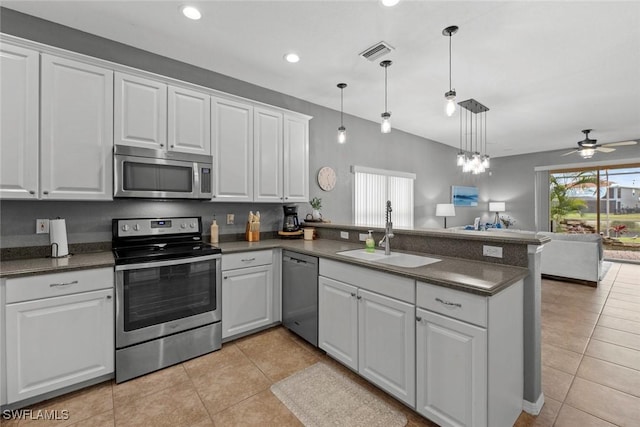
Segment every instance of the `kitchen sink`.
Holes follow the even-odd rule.
[[[366,261],[377,262],[384,264],[401,267],[410,268],[415,268],[435,263],[441,261],[440,259],[404,253],[393,252],[389,255],[385,255],[384,251],[378,250],[372,253],[368,252],[364,249],[357,249],[346,251],[338,252],[335,254]]]

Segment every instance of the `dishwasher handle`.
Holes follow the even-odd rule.
[[[304,260],[299,259],[287,256],[285,256],[284,259],[284,261],[289,262],[293,262],[301,264],[307,264],[308,262]]]
[[[306,266],[317,266],[317,258],[300,254],[298,257],[296,253],[287,252],[283,254],[283,262],[289,262],[294,263]]]

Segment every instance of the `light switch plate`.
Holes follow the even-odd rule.
[[[368,236],[368,234],[366,233],[359,233],[359,241],[366,241],[366,240]]]
[[[226,224],[228,225],[232,225],[234,224],[235,216],[234,214],[227,214],[227,219]]]
[[[485,256],[498,258],[502,258],[503,254],[502,247],[483,245],[483,255]]]
[[[349,233],[346,231],[341,231],[340,233],[340,237],[343,239],[349,239]]]

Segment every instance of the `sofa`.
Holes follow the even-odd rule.
[[[541,275],[565,279],[570,279],[588,283],[589,285],[596,286],[600,278],[603,262],[603,250],[602,237],[597,234],[566,234],[546,232],[540,232],[536,235],[548,237],[552,240],[544,245],[541,256]]]

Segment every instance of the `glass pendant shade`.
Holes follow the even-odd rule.
[[[482,158],[482,166],[486,169],[490,168],[490,156],[488,155],[484,155]]]
[[[445,94],[446,103],[445,104],[445,112],[448,117],[452,117],[456,110],[455,97],[456,99],[456,93],[453,89]]]
[[[382,119],[381,126],[381,133],[390,133],[391,131],[391,125],[390,118],[391,114],[387,112],[386,112],[381,115]]]
[[[346,129],[344,126],[340,126],[338,129],[338,141],[340,144],[344,144],[346,141]]]
[[[463,166],[465,162],[466,158],[465,154],[461,152],[459,152],[457,156],[457,166]]]

